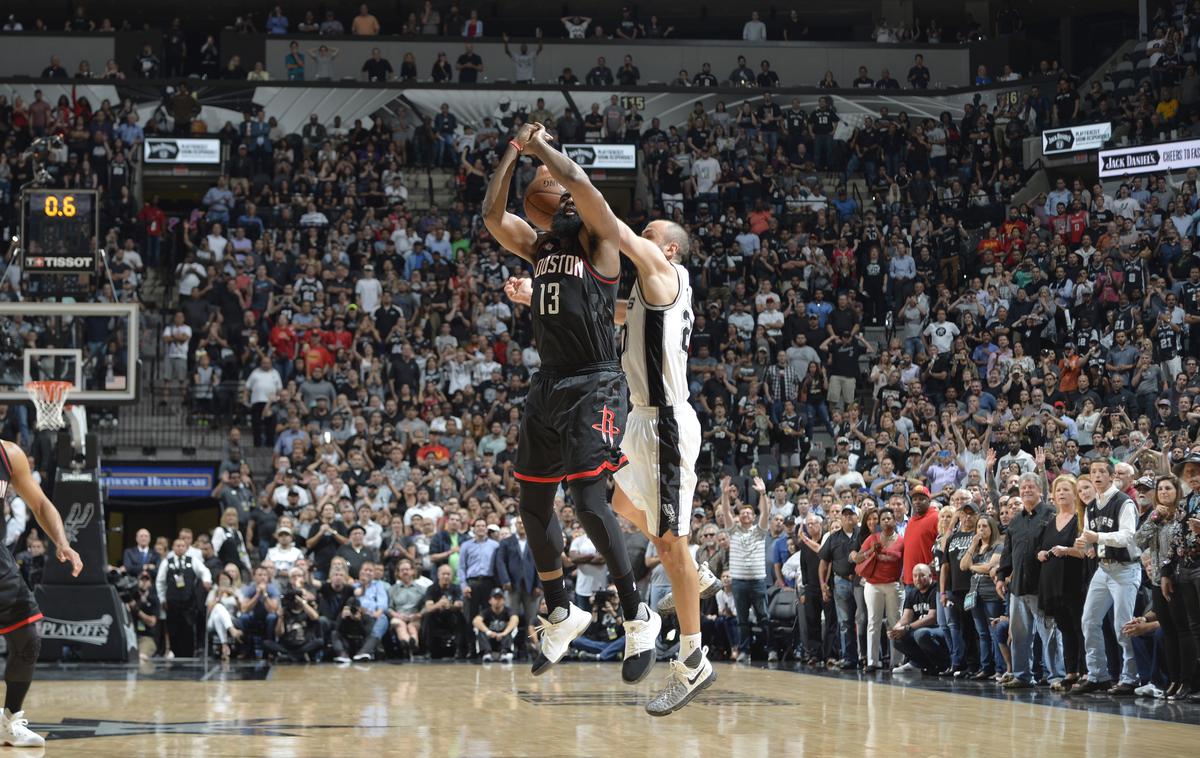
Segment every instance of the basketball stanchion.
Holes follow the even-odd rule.
[[[74,660],[130,661],[136,659],[136,638],[128,611],[106,574],[107,557],[104,513],[95,441],[87,437],[84,422],[71,421],[71,434],[61,431],[69,424],[63,410],[75,386],[70,381],[31,381],[25,385],[36,410],[36,428],[41,432],[56,433],[59,459],[69,458],[70,464],[57,467],[52,499],[62,519],[68,540],[83,560],[84,568],[78,577],[71,577],[69,564],[47,561],[41,583],[35,589],[35,596],[44,616],[40,624],[42,641],[40,659],[45,661]],[[55,547],[47,540],[47,551],[52,555]]]

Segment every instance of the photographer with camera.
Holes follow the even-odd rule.
[[[482,654],[482,662],[489,663],[497,659],[504,663],[511,663],[513,659],[513,644],[519,622],[519,616],[506,605],[504,592],[500,587],[491,591],[487,604],[474,617],[472,623],[475,633],[478,651]]]
[[[331,646],[333,650],[335,662],[348,664],[352,661],[348,653],[352,649],[361,649],[369,634],[368,627],[369,616],[364,611],[360,600],[358,596],[351,594],[346,600],[341,609],[336,626],[331,633]],[[339,573],[333,576],[344,576]]]
[[[128,576],[117,582],[118,592],[121,600],[126,606],[134,625],[140,660],[147,660],[153,656],[157,648],[156,631],[160,606],[155,590],[152,576],[148,570],[142,570],[135,581]]]
[[[316,598],[305,588],[305,574],[302,568],[292,568],[289,573],[289,582],[280,595],[280,610],[276,623],[274,640],[264,640],[263,644],[265,649],[290,661],[305,662],[310,654],[317,652],[323,647],[323,640],[320,634],[319,615],[316,605]]]
[[[615,586],[610,584],[606,589],[597,590],[592,597],[592,623],[581,637],[576,638],[570,644],[581,660],[615,661],[624,654],[624,621]]]
[[[340,622],[343,610],[347,602],[354,595],[354,589],[349,580],[347,573],[343,570],[332,570],[327,580],[320,586],[317,592],[317,606],[319,614],[319,623],[321,632],[325,645],[332,647],[332,637]]]
[[[426,642],[430,658],[441,658],[453,655],[465,658],[465,619],[462,611],[463,601],[461,588],[452,582],[453,571],[449,564],[442,564],[437,571],[437,582],[429,587],[425,594],[423,619],[421,633]]]

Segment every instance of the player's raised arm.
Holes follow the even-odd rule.
[[[70,562],[72,566],[72,576],[78,576],[83,568],[81,559],[77,552],[70,547],[61,518],[57,510],[34,478],[27,458],[24,453],[17,445],[5,442],[0,442],[8,459],[11,471],[11,483],[16,492],[25,502],[39,524],[56,547],[56,556],[60,562]]]
[[[600,192],[592,183],[581,167],[551,144],[547,133],[539,124],[535,124],[533,133],[525,146],[525,150],[539,159],[545,164],[550,173],[567,191],[586,228],[595,241],[596,247],[592,252],[599,258],[594,263],[603,275],[612,270],[614,276],[619,269],[619,221]]]
[[[532,263],[534,259],[534,249],[537,239],[537,234],[531,226],[519,217],[507,211],[508,192],[519,151],[510,143],[489,183],[482,206],[483,219],[486,227],[501,246],[523,259]],[[519,132],[516,142],[521,143],[532,130],[527,124]]]

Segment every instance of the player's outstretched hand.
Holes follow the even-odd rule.
[[[509,277],[504,286],[504,290],[506,295],[512,302],[529,306],[532,299],[532,290],[531,279],[524,277]]]
[[[57,546],[56,555],[57,559],[63,563],[71,562],[72,567],[71,576],[76,577],[81,573],[83,566],[82,560],[77,552],[72,548],[68,546]]]

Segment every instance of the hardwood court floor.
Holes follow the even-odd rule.
[[[1099,697],[1094,708],[1078,704],[1057,708],[1043,690],[1024,697],[996,695],[981,685],[969,695],[905,685],[900,676],[872,680],[718,664],[718,682],[685,709],[662,720],[647,716],[641,708],[669,670],[663,663],[637,688],[622,685],[616,664],[563,664],[538,680],[530,676],[526,665],[386,664],[338,668],[331,665],[239,666],[224,670],[177,663],[129,667],[101,666],[41,667],[26,705],[35,730],[50,737],[45,753],[56,756],[352,756],[402,756],[417,758],[492,756],[603,758],[642,756],[853,757],[954,758],[1103,756],[1109,758],[1198,755],[1200,706],[1113,704]],[[0,748],[0,757],[43,753]]]

